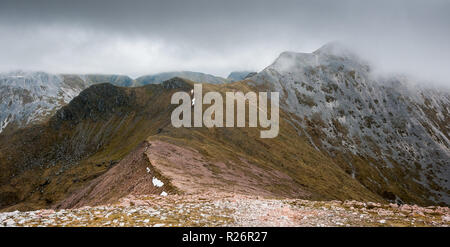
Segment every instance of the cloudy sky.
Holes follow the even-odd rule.
[[[379,70],[409,73],[449,85],[450,71],[450,1],[439,0],[371,1],[320,1],[253,1],[237,0],[217,1],[213,0],[147,1],[95,1],[43,1],[39,0],[19,1],[0,0],[0,71],[20,69],[27,70],[41,70],[58,73],[116,73],[136,76],[166,71],[185,70],[199,71],[224,76],[234,70],[260,70],[269,64],[283,51],[311,52],[328,42],[338,40],[348,44],[374,63]]]

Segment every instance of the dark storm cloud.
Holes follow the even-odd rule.
[[[295,1],[220,1],[209,0],[179,1],[2,1],[0,3],[0,70],[19,69],[45,70],[55,72],[100,73],[121,73],[135,75],[171,70],[196,70],[223,75],[232,70],[252,69],[259,70],[268,65],[281,52],[287,50],[310,52],[329,41],[340,40],[346,42],[374,61],[381,70],[416,73],[416,75],[445,82],[449,78],[450,52],[450,32],[449,1]]]

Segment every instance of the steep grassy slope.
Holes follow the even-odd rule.
[[[290,116],[282,115],[280,136],[273,139],[259,139],[259,128],[175,128],[170,125],[161,128],[158,134],[147,137],[147,148],[138,148],[129,154],[116,168],[123,167],[120,169],[110,170],[57,205],[57,207],[75,207],[108,203],[124,195],[124,191],[131,193],[147,193],[156,189],[149,183],[145,186],[133,182],[151,178],[153,172],[157,172],[159,178],[170,184],[169,193],[237,192],[235,193],[275,197],[306,198],[315,200],[348,199],[383,201],[381,197],[369,191],[343,171],[336,163],[316,150],[297,132],[298,126],[287,120]],[[204,92],[211,90],[222,92],[239,90],[245,92],[251,89],[244,82],[225,85],[204,85]],[[117,181],[117,177],[125,176],[133,179]],[[135,159],[135,163],[129,161]]]
[[[205,178],[215,177],[219,179],[212,181],[205,181],[204,187],[235,191],[242,193],[253,193],[252,188],[246,188],[244,182],[242,188],[237,177],[242,176],[244,180],[251,180],[254,184],[247,187],[254,187],[264,191],[272,196],[301,197],[319,200],[328,199],[339,199],[352,198],[362,200],[366,199],[377,200],[382,199],[367,190],[347,174],[332,160],[313,148],[305,138],[298,131],[298,126],[292,121],[290,116],[282,112],[280,118],[280,133],[278,137],[271,139],[259,139],[260,128],[181,128],[177,129],[170,126],[166,127],[161,134],[148,137],[150,143],[156,140],[170,143],[180,147],[196,150],[195,159],[203,160],[210,173],[203,174]],[[211,90],[219,92],[240,91],[244,92],[257,90],[250,87],[244,82],[222,85],[204,85],[204,92]],[[175,165],[176,169],[171,169],[176,175],[183,175],[178,171],[183,167]],[[164,167],[170,166],[166,160],[165,165],[158,166],[164,175]],[[275,177],[277,181],[272,181],[268,177]],[[264,180],[270,181],[267,185]],[[152,164],[157,166],[157,161]],[[198,180],[203,180],[199,175]]]
[[[72,191],[83,186],[87,182],[103,173],[120,160],[148,136],[157,133],[159,129],[170,123],[170,117],[171,107],[168,108],[171,92],[186,89],[187,84],[178,79],[165,82],[160,85],[150,85],[139,88],[121,88],[106,84],[94,85],[84,91],[67,106],[58,111],[47,123],[19,130],[13,133],[4,134],[0,135],[0,202],[2,207],[15,205],[15,208],[43,207],[48,206],[63,198]]]

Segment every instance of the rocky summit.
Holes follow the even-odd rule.
[[[331,157],[349,174],[360,183],[390,201],[404,202],[438,203],[449,204],[450,180],[450,89],[426,87],[426,83],[412,80],[405,76],[379,76],[373,73],[370,65],[340,43],[330,43],[312,53],[304,53],[284,52],[269,66],[251,80],[254,85],[267,87],[282,94],[282,108],[296,116],[290,120],[300,125],[299,134],[305,136],[316,149],[324,152]]]

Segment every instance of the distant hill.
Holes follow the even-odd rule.
[[[86,75],[80,75],[80,78],[81,77],[90,84],[106,83],[110,83],[117,86],[121,86],[128,87],[133,86],[134,82],[134,80],[128,76],[124,75],[104,74],[90,74]]]
[[[178,72],[167,72],[151,75],[142,76],[136,79],[134,86],[140,86],[150,84],[157,84],[175,77],[177,77],[197,82],[204,83],[220,84],[230,82],[227,79],[208,74],[198,72],[186,71],[180,71]]]
[[[227,79],[233,82],[236,81],[244,80],[245,79],[250,75],[255,75],[256,73],[257,72],[249,71],[233,71],[235,72],[231,72],[228,76]]]

